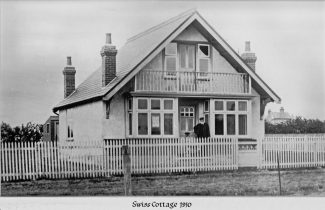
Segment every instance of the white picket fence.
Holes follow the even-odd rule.
[[[279,162],[280,168],[299,168],[318,167],[325,166],[325,136],[324,134],[290,135],[277,134],[279,135],[266,135],[262,141],[261,168],[268,169],[277,168],[277,158],[279,158]]]
[[[121,149],[122,145],[129,145],[131,158],[131,173],[135,174],[156,173],[191,172],[201,171],[234,170],[238,168],[238,140],[234,138],[172,138],[168,139],[141,139],[117,140],[107,140],[105,146],[107,148],[108,166],[108,170],[110,174],[122,174],[122,162]]]
[[[135,174],[156,173],[169,173],[178,172],[201,171],[234,170],[238,168],[238,141],[234,138],[208,138],[204,139],[190,138],[173,138],[167,139],[123,139],[107,140],[99,142],[67,142],[61,144],[50,142],[33,143],[29,142],[1,143],[1,179],[4,181],[46,178],[54,179],[67,178],[99,177],[122,174],[122,154],[121,147],[124,145],[129,145],[131,154],[131,173]]]

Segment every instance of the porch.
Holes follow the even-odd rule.
[[[169,71],[147,70],[143,70],[137,74],[135,78],[135,92],[152,92],[183,93],[193,93],[216,94],[229,94],[246,95],[251,93],[251,80],[248,74],[240,73],[228,73],[206,72],[180,71]]]

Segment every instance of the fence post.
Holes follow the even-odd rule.
[[[124,145],[123,147],[122,145],[123,164],[124,183],[124,185],[125,195],[128,196],[132,194],[131,185],[131,166],[130,153],[130,149],[128,145]]]
[[[279,192],[281,196],[282,194],[281,182],[280,169],[280,164],[279,155],[279,151],[277,151],[277,160],[278,172],[279,186]]]

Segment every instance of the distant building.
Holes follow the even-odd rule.
[[[266,121],[273,124],[277,124],[282,123],[294,118],[295,117],[287,112],[285,112],[283,107],[281,107],[280,110],[280,112],[273,112],[270,110],[268,110],[268,114],[266,118]]]
[[[47,120],[43,125],[43,141],[58,141],[59,135],[59,116],[50,116]]]

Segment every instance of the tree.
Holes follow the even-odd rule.
[[[1,126],[1,137],[2,141],[7,142],[28,141],[32,141],[37,142],[41,140],[42,135],[40,129],[41,125],[29,122],[24,127],[23,123],[21,127],[17,126],[13,128],[8,124],[2,121]]]
[[[312,133],[325,133],[325,121],[321,121],[318,119],[306,119],[302,117],[296,117],[295,119],[291,119],[285,122],[277,124],[272,124],[266,121],[265,124],[265,133],[268,134],[291,134]]]

